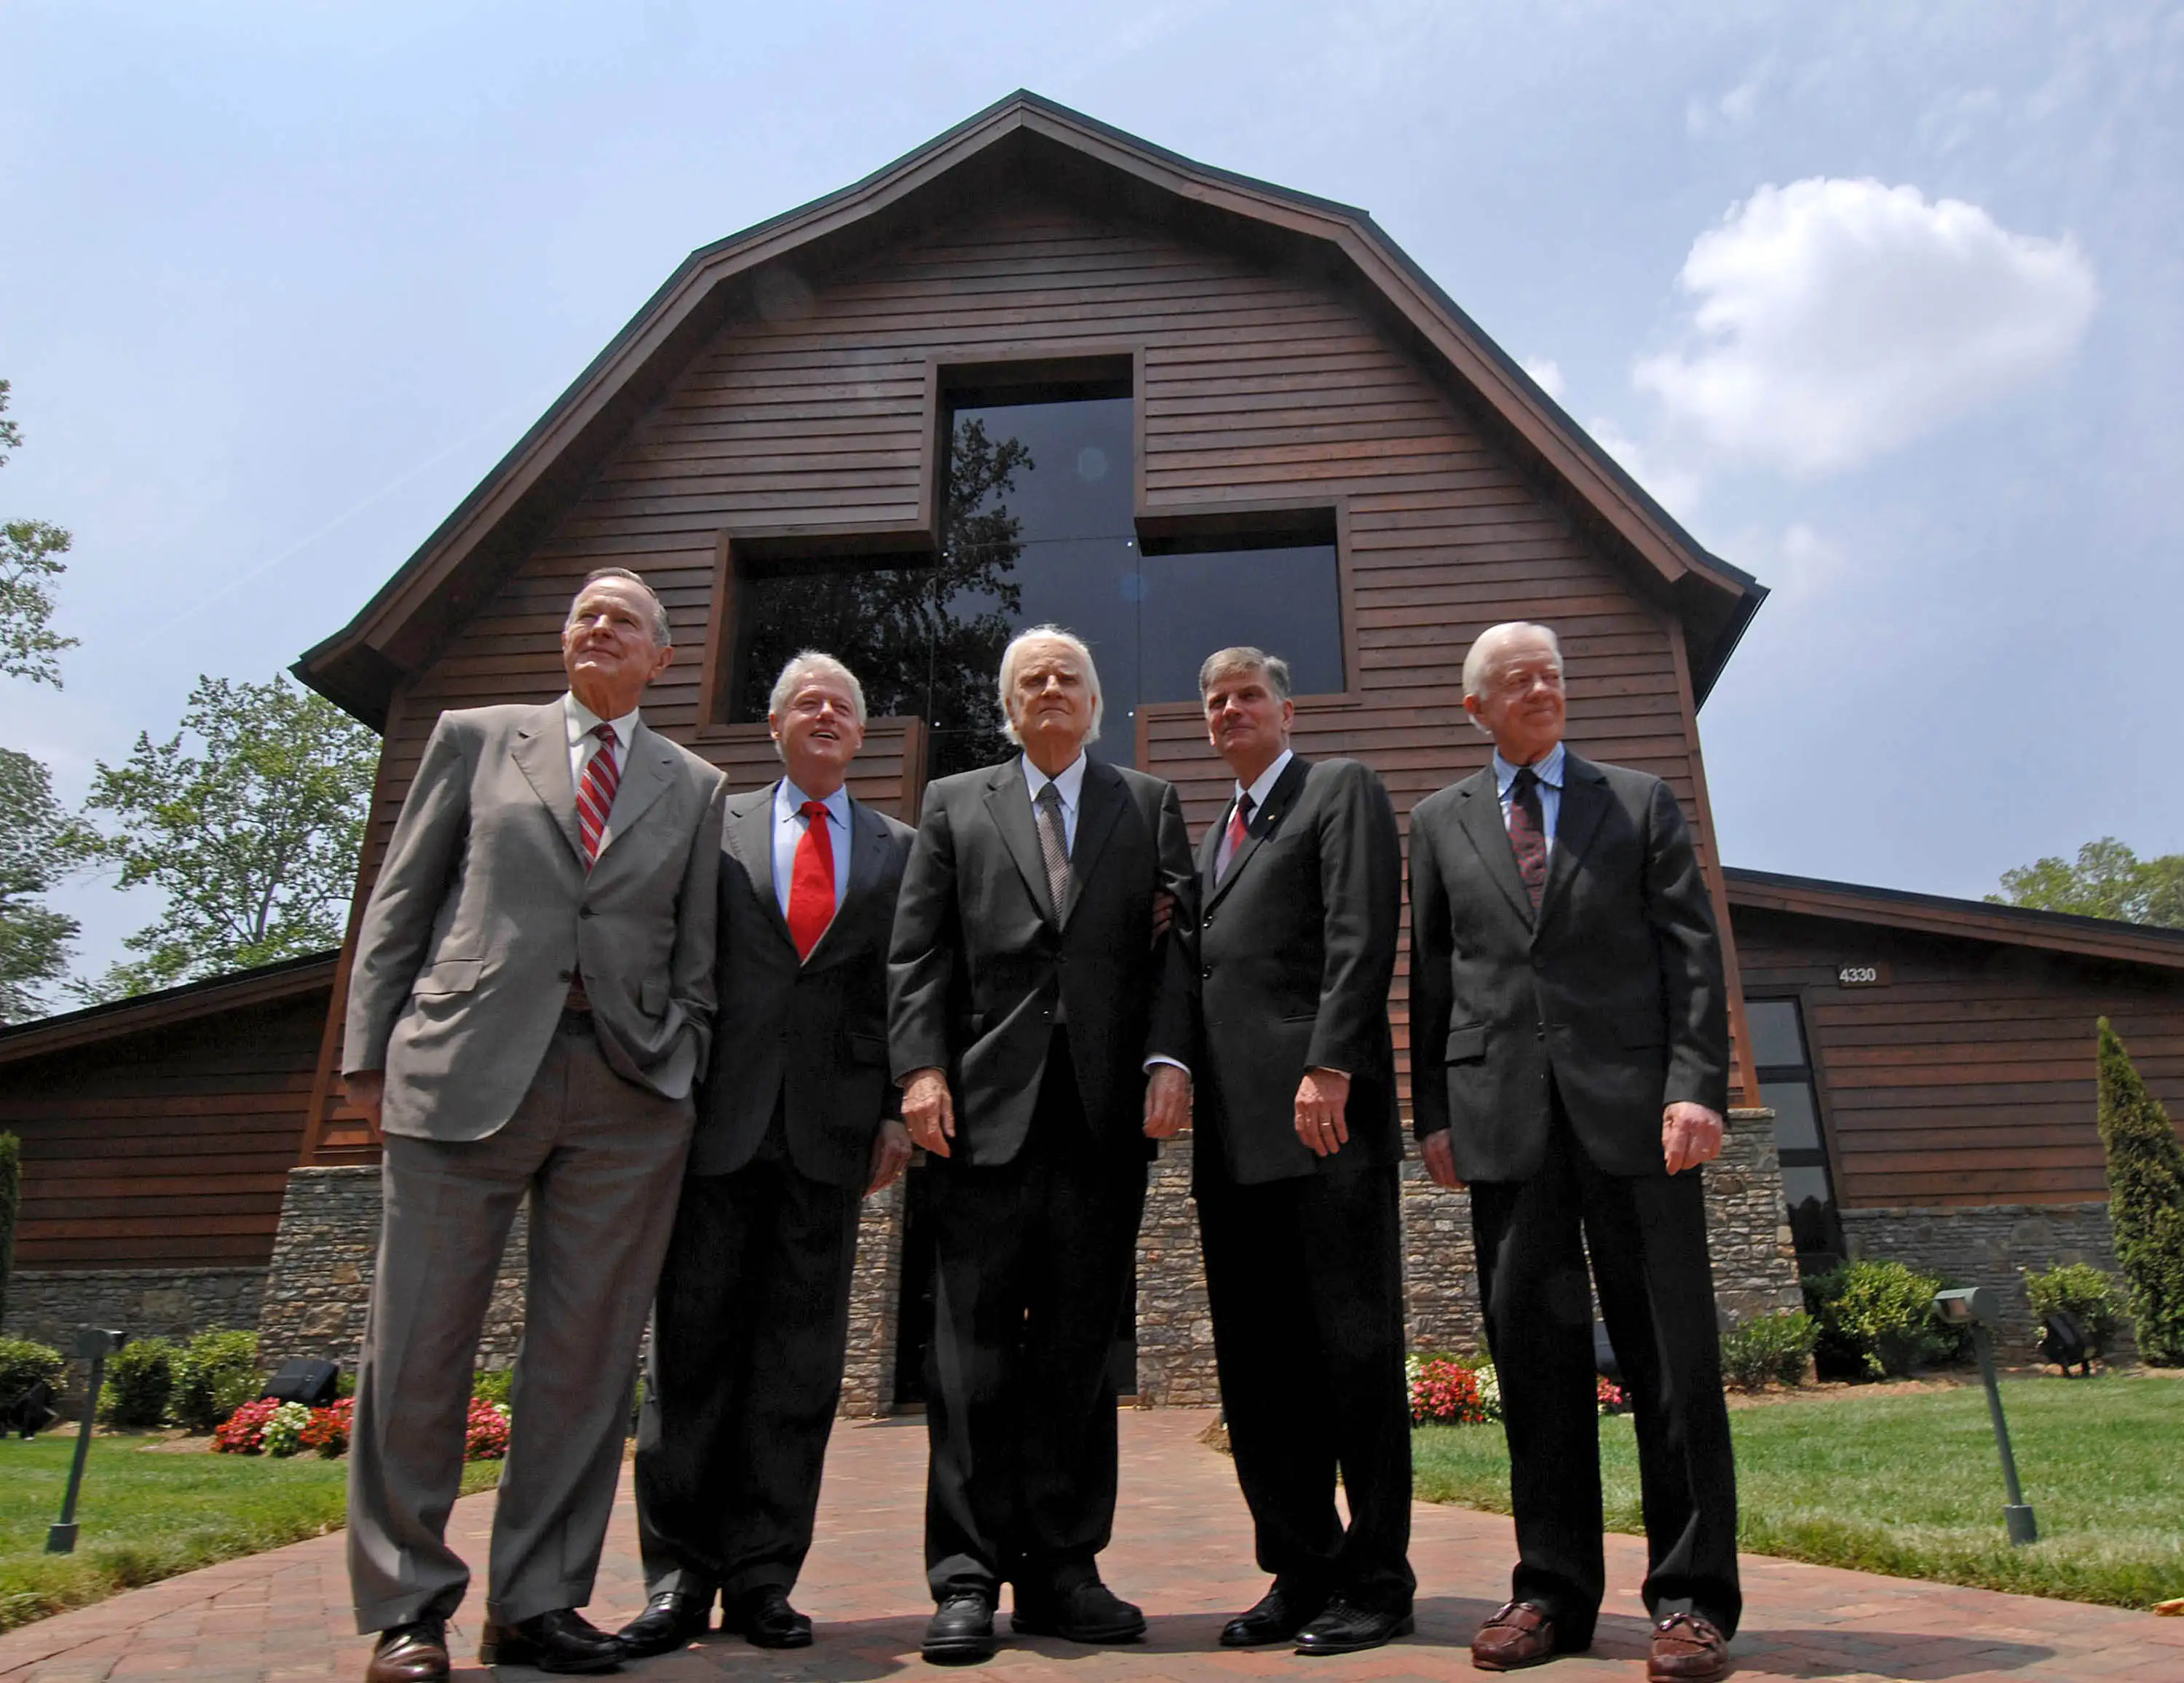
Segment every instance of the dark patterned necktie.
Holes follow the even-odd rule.
[[[1066,828],[1057,786],[1050,780],[1035,799],[1040,849],[1056,922],[1067,917],[1071,878]]]
[[[1525,887],[1535,917],[1540,910],[1547,875],[1548,859],[1538,779],[1531,766],[1519,767],[1513,782],[1507,828],[1520,878]]]

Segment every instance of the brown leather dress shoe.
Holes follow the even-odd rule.
[[[1471,1641],[1472,1661],[1476,1669],[1494,1671],[1515,1669],[1542,1663],[1555,1658],[1558,1652],[1553,1621],[1543,1609],[1529,1602],[1514,1601],[1507,1603],[1482,1625]]]
[[[450,1663],[445,1639],[444,1620],[427,1617],[382,1631],[365,1675],[366,1683],[444,1683],[450,1675]]]
[[[1727,1676],[1731,1668],[1725,1636],[1709,1619],[1694,1613],[1678,1613],[1656,1624],[1652,1634],[1647,1675],[1649,1683],[1708,1683]]]

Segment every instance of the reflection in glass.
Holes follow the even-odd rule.
[[[1774,1133],[1780,1151],[1821,1151],[1823,1145],[1811,1088],[1806,1080],[1792,1082],[1763,1082],[1760,1090],[1762,1104],[1774,1112]]]
[[[1758,1067],[1802,1066],[1807,1062],[1796,1001],[1788,1000],[1754,1000],[1746,1001],[1746,1014],[1752,1044],[1753,1063]]]

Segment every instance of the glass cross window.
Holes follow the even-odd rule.
[[[1761,1102],[1774,1112],[1774,1130],[1786,1203],[1801,1277],[1825,1272],[1844,1261],[1845,1249],[1816,1096],[1814,1080],[1798,1004],[1794,999],[1747,999],[1745,1013],[1752,1042],[1750,1052],[1759,1083]]]

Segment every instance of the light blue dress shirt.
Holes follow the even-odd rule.
[[[777,784],[772,836],[772,869],[779,909],[786,917],[790,902],[795,855],[808,827],[800,810],[809,798],[785,776]],[[850,808],[846,787],[826,799],[828,821],[825,832],[833,861],[834,905],[838,913],[844,900],[849,885]]]
[[[1554,846],[1566,760],[1566,745],[1558,741],[1551,751],[1532,766],[1539,785],[1542,831],[1550,858]],[[1513,801],[1513,785],[1518,768],[1507,761],[1497,749],[1491,758],[1502,813],[1507,828]]]
[[[1038,797],[1049,782],[1055,783],[1061,801],[1067,849],[1073,856],[1081,793],[1089,757],[1082,753],[1058,775],[1050,779],[1024,755],[1022,763],[1036,825]]]

